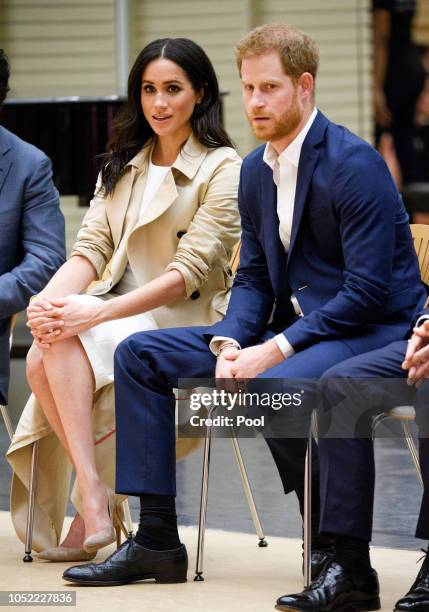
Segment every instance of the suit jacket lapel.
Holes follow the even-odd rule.
[[[0,191],[1,191],[3,184],[12,164],[12,162],[7,158],[5,154],[11,148],[8,136],[6,131],[0,127]]]
[[[274,182],[272,170],[267,164],[263,162],[261,170],[261,200],[263,203],[264,237],[266,256],[272,282],[277,293],[280,286],[282,275],[286,267],[286,254],[279,235],[279,220],[277,210],[277,188]],[[274,271],[270,263],[275,262],[276,267]]]
[[[311,183],[312,176],[321,151],[317,148],[319,144],[323,139],[324,133],[328,124],[328,119],[319,111],[304,141],[301,151],[299,164],[295,197],[293,218],[291,232],[291,237],[287,261],[288,265],[291,258],[291,255],[296,242],[308,193]]]

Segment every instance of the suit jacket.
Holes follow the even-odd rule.
[[[185,280],[187,300],[181,299],[151,311],[159,327],[197,325],[210,325],[225,314],[233,277],[228,263],[233,249],[240,236],[240,226],[237,205],[237,195],[241,159],[233,148],[225,147],[210,149],[200,144],[192,134],[171,170],[166,175],[161,187],[139,218],[139,208],[144,189],[151,145],[144,147],[128,164],[112,195],[105,197],[99,186],[70,255],[83,255],[91,261],[97,271],[98,279],[88,290],[91,295],[107,294],[121,279],[128,262],[140,287],[168,270],[176,269],[181,272]],[[126,219],[131,232],[124,230]]]
[[[60,211],[58,193],[53,184],[50,160],[39,150],[0,126],[0,403],[6,403],[9,378],[9,333],[10,317],[26,307],[30,297],[42,289],[65,259],[64,219]]]
[[[242,244],[240,266],[234,283],[226,318],[208,329],[207,340],[215,334],[234,338],[244,347],[255,344],[267,327],[284,334],[295,350],[299,351],[319,341],[345,337],[364,337],[366,326],[372,323],[403,321],[405,315],[410,319],[415,309],[424,303],[425,294],[413,245],[406,211],[388,170],[380,155],[368,144],[341,126],[333,124],[319,111],[303,144],[299,165],[290,247],[287,256],[280,241],[276,199],[277,193],[271,170],[263,161],[264,146],[252,152],[243,162],[239,191],[239,206],[242,222]],[[305,317],[294,316],[290,300],[292,294],[296,296]],[[357,350],[365,352],[364,340]]]

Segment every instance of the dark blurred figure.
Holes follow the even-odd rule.
[[[24,309],[28,304],[30,297],[42,289],[64,260],[65,252],[64,220],[59,208],[59,195],[52,182],[51,162],[43,152],[23,141],[0,125],[0,404],[6,403],[9,378],[9,341],[10,319],[12,315]],[[8,91],[9,65],[6,54],[0,48],[0,109]]]
[[[417,100],[423,89],[426,74],[417,48],[412,39],[412,24],[416,9],[416,0],[372,0],[374,40],[374,64],[376,144],[391,162],[392,173],[399,187],[408,183],[423,181],[424,176],[418,163],[413,144],[415,132],[415,117]],[[395,171],[392,144],[399,164],[399,173]],[[383,137],[385,132],[390,133],[391,139]]]

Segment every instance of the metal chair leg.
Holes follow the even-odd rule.
[[[305,460],[304,487],[304,518],[303,522],[304,558],[304,588],[308,587],[311,581],[311,510],[312,500],[311,496],[312,482],[312,437],[311,426],[308,435],[307,450]]]
[[[266,540],[258,514],[247,473],[237,438],[233,426],[230,429],[231,440],[237,463],[239,468],[243,486],[249,508],[259,541],[258,546],[261,547],[267,547],[268,543]]]
[[[204,449],[204,454],[201,491],[199,524],[196,569],[194,581],[203,581],[203,564],[204,542],[206,520],[207,502],[209,478],[210,455],[211,445],[211,427],[207,427]]]
[[[389,419],[390,417],[384,413],[379,414],[373,418],[371,430],[372,438],[373,441],[375,438],[375,433],[378,426],[385,420]]]
[[[37,441],[33,443],[30,473],[29,498],[29,502],[27,518],[26,537],[24,562],[31,562],[33,559],[31,555],[32,549],[32,544],[34,520],[35,497],[37,482],[37,470],[36,472],[38,453],[38,443]]]
[[[419,480],[423,489],[423,482],[419,460],[418,453],[415,445],[414,440],[409,430],[408,425],[406,421],[402,421],[402,427],[404,434],[405,441],[407,445],[413,462],[416,470],[417,476]]]

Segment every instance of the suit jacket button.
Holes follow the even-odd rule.
[[[185,230],[181,230],[177,232],[177,236],[180,240],[180,238],[187,233],[186,232]]]
[[[197,290],[195,291],[190,295],[190,299],[195,300],[199,298],[200,296],[200,292]]]

